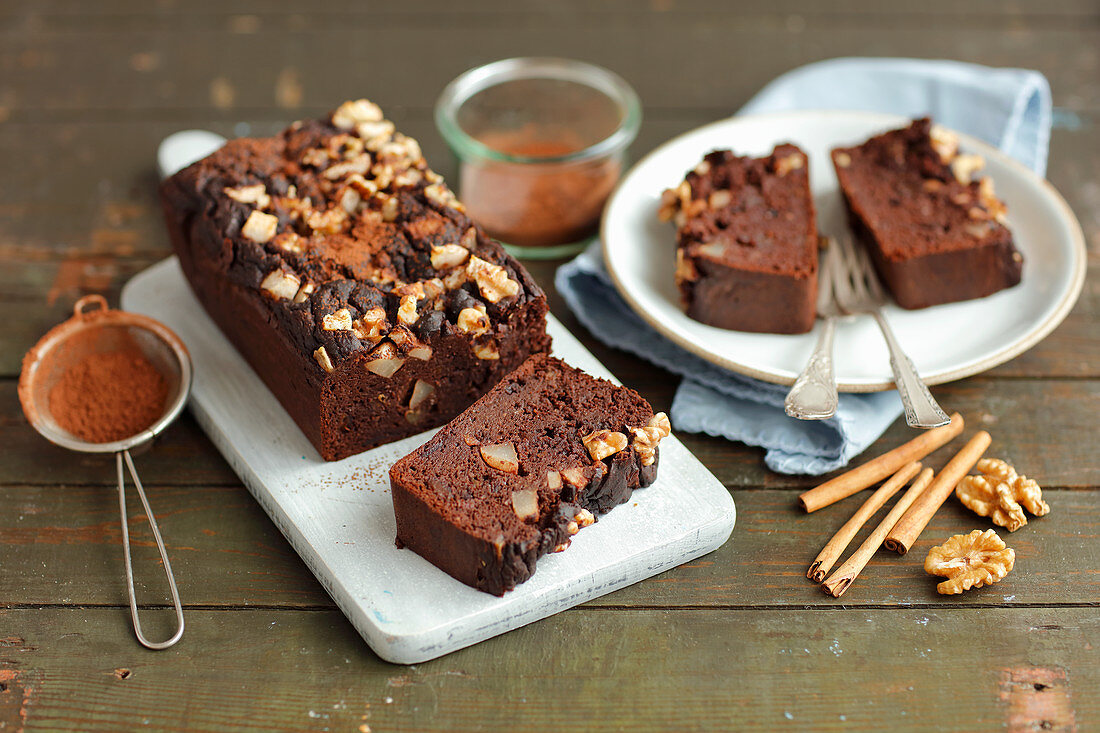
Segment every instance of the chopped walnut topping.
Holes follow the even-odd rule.
[[[979,201],[985,208],[993,219],[1003,224],[1006,222],[1007,206],[996,197],[992,178],[987,176],[982,178],[979,182]]]
[[[402,187],[413,187],[422,180],[423,176],[420,170],[413,168],[409,168],[396,175],[393,182],[395,186]]]
[[[852,161],[851,157],[848,153],[842,152],[837,152],[834,156],[834,160],[837,166],[842,168],[846,168],[850,166]]]
[[[334,159],[344,158],[349,160],[358,157],[364,150],[363,140],[358,137],[344,133],[331,136],[327,142],[326,149],[330,156]]]
[[[300,286],[300,278],[293,273],[278,269],[274,269],[264,279],[261,284],[261,289],[280,299],[290,299],[294,298],[298,291]]]
[[[465,210],[464,206],[458,201],[451,190],[444,183],[440,182],[429,185],[424,189],[424,193],[428,200],[442,207],[448,207],[453,208],[461,212]]]
[[[224,188],[223,192],[230,198],[241,203],[250,204],[255,204],[260,210],[265,208],[270,204],[271,198],[266,192],[266,188],[264,184],[258,184],[233,188]]]
[[[253,210],[242,227],[241,232],[244,237],[259,244],[267,243],[275,236],[278,225],[278,217],[257,210]]]
[[[334,370],[334,366],[325,348],[322,346],[316,349],[313,354],[315,361],[327,372],[331,372]]]
[[[418,298],[413,294],[402,296],[399,306],[397,316],[399,322],[405,325],[411,325],[415,323],[419,316],[417,310]]]
[[[598,430],[582,437],[582,442],[592,459],[598,461],[615,454],[627,447],[628,442],[627,438],[623,433],[606,430]]]
[[[348,220],[348,213],[342,208],[337,207],[328,209],[324,211],[315,211],[310,214],[307,220],[308,226],[315,231],[324,234],[336,234],[342,232]]]
[[[685,282],[692,282],[698,278],[698,273],[693,261],[684,255],[684,249],[677,249],[676,256],[675,281],[679,285]]]
[[[430,259],[432,267],[437,270],[444,270],[459,266],[466,262],[469,256],[469,250],[462,246],[455,244],[445,244],[443,245],[432,245],[430,255]]]
[[[1015,554],[992,529],[984,531],[975,530],[967,535],[956,535],[948,539],[943,545],[934,547],[928,553],[924,566],[927,573],[950,578],[936,586],[939,594],[958,594],[973,588],[980,588],[997,582],[1013,569]]]
[[[352,316],[348,308],[342,308],[330,314],[325,314],[322,319],[322,328],[329,331],[348,330],[352,330]]]
[[[495,341],[491,339],[483,339],[475,342],[472,348],[474,355],[480,360],[496,360],[501,358]]]
[[[287,231],[274,236],[273,245],[281,251],[292,254],[301,254],[303,250],[301,237],[296,233],[291,231]]]
[[[369,197],[374,195],[378,190],[378,185],[372,180],[368,180],[359,174],[352,174],[346,178],[345,183],[352,189],[359,193],[361,197]]]
[[[959,139],[954,133],[939,125],[933,124],[930,129],[930,141],[933,148],[940,158],[943,163],[950,163],[957,153],[959,146]]]
[[[300,287],[293,299],[293,303],[301,303],[306,301],[311,293],[315,290],[314,284],[307,282]]]
[[[388,378],[398,371],[404,363],[404,359],[393,344],[388,342],[382,342],[370,352],[365,368],[369,371],[383,377]]]
[[[339,199],[340,206],[349,214],[355,214],[359,207],[362,201],[362,195],[354,188],[349,186],[345,188]]]
[[[332,124],[341,129],[353,129],[358,123],[382,121],[383,113],[379,106],[366,99],[361,99],[352,101],[347,101],[340,105],[332,115]]]
[[[446,275],[442,279],[444,286],[448,291],[457,289],[463,285],[468,280],[466,269],[460,267],[452,270]]]
[[[301,162],[304,165],[318,168],[322,168],[328,165],[331,157],[327,150],[320,148],[310,148],[302,155]]]
[[[699,163],[693,170],[694,173],[699,176],[704,176],[711,171],[711,163],[705,159]]]
[[[420,146],[414,138],[397,133],[392,140],[382,144],[378,150],[378,156],[397,162],[415,162],[422,157]]]
[[[580,507],[575,514],[574,519],[578,524],[580,528],[583,528],[592,525],[596,520],[594,515],[588,510]]]
[[[474,336],[479,336],[488,332],[491,328],[491,324],[483,306],[479,306],[475,308],[466,308],[460,311],[457,321],[457,327],[464,333],[470,334]]]
[[[356,127],[356,132],[364,141],[367,148],[371,150],[378,150],[384,143],[388,141],[395,131],[394,123],[387,120],[377,120],[360,122]]]
[[[476,282],[482,295],[491,303],[496,303],[506,297],[514,296],[518,294],[520,287],[519,283],[509,278],[507,271],[501,266],[472,255],[469,260],[466,267],[467,275]]]
[[[324,177],[329,180],[337,180],[355,174],[362,175],[369,171],[371,166],[370,154],[362,153],[353,159],[334,164],[326,169],[323,173]]]
[[[366,310],[359,319],[352,323],[351,329],[356,337],[362,340],[376,342],[382,338],[383,334],[388,327],[386,313],[383,308],[377,307]]]
[[[985,164],[984,160],[980,155],[972,154],[959,154],[950,163],[950,167],[954,176],[959,183],[968,184],[974,179],[974,174],[983,169]]]
[[[381,206],[380,210],[383,220],[387,222],[392,222],[396,220],[399,206],[399,202],[397,197],[380,194],[376,198],[381,199]]]
[[[776,162],[776,173],[780,178],[794,170],[802,169],[805,165],[805,160],[804,156],[798,153],[793,154],[780,158]]]
[[[485,463],[491,467],[506,473],[518,474],[519,463],[514,444],[510,442],[503,443],[480,445],[479,451]]]
[[[390,186],[393,180],[394,174],[392,166],[388,165],[377,165],[372,168],[371,172],[374,177],[374,181],[379,189],[384,189]]]
[[[431,278],[431,279],[419,282],[422,287],[423,297],[428,300],[434,300],[446,290],[443,281],[439,278]]]
[[[1017,473],[1013,467],[1000,459],[984,458],[979,460],[976,466],[981,475],[966,475],[956,487],[956,495],[965,506],[981,516],[990,517],[993,522],[1013,532],[1027,523],[1024,507],[1034,516],[1043,516],[1050,511],[1049,505],[1042,500],[1041,488],[1035,481]]]
[[[666,222],[678,218],[678,215],[686,205],[692,201],[692,191],[689,183],[685,180],[675,188],[665,190],[662,195],[658,211],[658,220]],[[677,224],[682,223],[677,220]]]
[[[571,543],[571,540],[567,540],[564,543],[557,545],[550,551],[553,553],[558,553],[563,551],[569,547]]]
[[[477,229],[471,226],[463,235],[459,242],[461,246],[469,250],[474,250],[477,244]]]
[[[733,199],[732,192],[727,189],[719,189],[711,193],[708,199],[708,207],[714,210],[721,209],[729,205]]]

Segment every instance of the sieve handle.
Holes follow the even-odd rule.
[[[182,637],[184,630],[184,618],[177,587],[167,554],[159,529],[128,450],[116,452],[120,512],[127,584],[132,621],[136,637],[141,644],[150,649],[163,650],[175,644]],[[167,640],[160,642],[151,642],[144,636],[139,619],[135,593],[127,516],[123,464],[124,458],[143,506],[160,554],[170,589],[178,626],[176,632]]]

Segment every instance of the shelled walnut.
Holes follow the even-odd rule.
[[[1017,473],[1012,466],[999,459],[986,458],[979,461],[976,466],[980,474],[965,476],[956,487],[956,495],[965,506],[981,516],[990,517],[993,522],[1013,532],[1027,523],[1025,508],[1034,516],[1042,516],[1048,513],[1051,507],[1042,500],[1041,489],[1035,481]]]
[[[994,530],[975,530],[967,535],[956,535],[950,538],[942,545],[931,548],[925,560],[924,568],[928,573],[949,578],[936,586],[939,594],[958,594],[973,588],[978,588],[998,582],[1014,568],[1015,551],[1007,547]]]

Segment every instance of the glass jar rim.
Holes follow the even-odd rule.
[[[603,156],[625,148],[634,140],[640,127],[642,115],[640,101],[635,91],[622,77],[600,66],[576,60],[550,57],[514,57],[493,62],[467,70],[447,85],[439,96],[434,109],[435,122],[444,139],[460,158],[479,158],[511,163],[559,163],[584,161]],[[618,104],[623,112],[620,122],[608,136],[580,150],[557,156],[530,156],[505,153],[490,147],[470,136],[457,122],[457,113],[461,106],[477,93],[501,83],[522,79],[546,79],[571,81],[599,91]]]

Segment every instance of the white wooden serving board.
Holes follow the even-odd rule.
[[[534,577],[500,599],[461,584],[411,551],[395,548],[395,523],[389,491],[388,467],[428,439],[430,431],[336,462],[324,462],[287,414],[203,310],[186,283],[174,257],[145,270],[126,284],[122,294],[122,308],[154,317],[179,333],[192,354],[195,377],[189,405],[193,414],[234,470],[373,650],[387,661],[407,664],[429,660],[543,618],[654,575],[716,549],[730,536],[735,520],[735,505],[724,486],[673,436],[662,441],[657,481],[574,537],[569,550],[540,558]],[[548,323],[556,355],[594,375],[614,378],[553,316]]]

